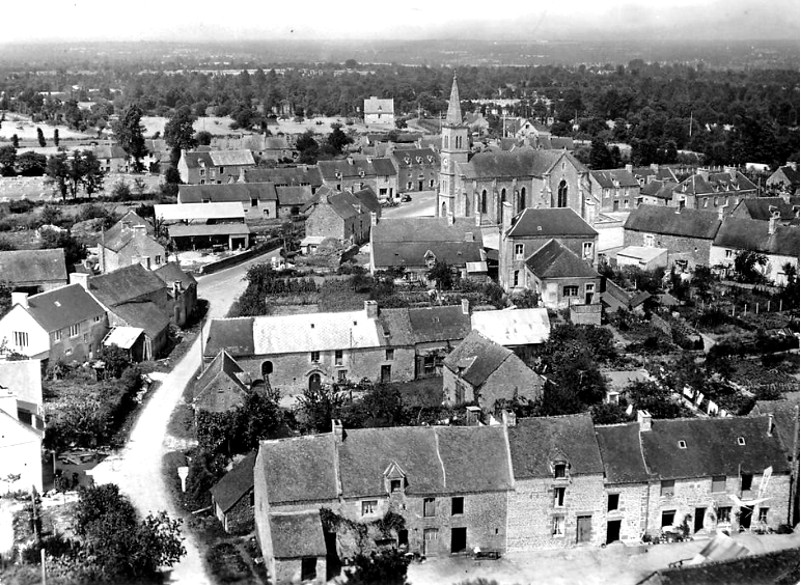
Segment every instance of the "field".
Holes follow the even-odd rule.
[[[21,141],[37,139],[37,127],[41,128],[49,145],[52,141],[53,131],[58,128],[60,138],[64,139],[77,138],[77,139],[92,138],[92,135],[78,132],[63,125],[55,126],[42,123],[40,124],[35,124],[31,122],[30,117],[21,114],[6,112],[6,119],[2,124],[0,128],[0,139],[10,140],[15,133]]]

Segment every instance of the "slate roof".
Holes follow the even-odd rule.
[[[382,242],[378,243],[374,242],[372,248],[374,263],[377,269],[381,269],[385,267],[399,267],[414,268],[427,267],[425,256],[429,251],[434,254],[437,260],[445,262],[453,267],[461,268],[469,262],[479,262],[483,260],[481,253],[481,245],[477,242],[463,242],[459,243],[449,242],[402,242],[390,243]]]
[[[572,209],[566,208],[542,208],[538,209],[526,208],[512,220],[512,225],[506,233],[506,237],[585,237],[592,238],[597,237],[598,233]]]
[[[165,283],[151,271],[146,269],[139,264],[135,264],[100,275],[88,278],[88,290],[100,300],[106,307],[111,307],[141,298],[166,288]]]
[[[743,191],[756,191],[758,187],[737,170],[732,173],[726,172],[711,173],[700,171],[680,182],[675,189],[676,193],[696,195],[709,195],[725,193],[735,193]]]
[[[173,282],[180,281],[185,289],[197,284],[197,281],[191,273],[181,270],[180,265],[176,262],[169,262],[152,272],[157,276],[169,287],[172,287]]]
[[[46,331],[51,332],[67,328],[70,326],[105,314],[104,308],[79,284],[73,284],[28,297],[29,307],[28,311],[34,318]]]
[[[319,510],[309,510],[298,512],[269,514],[270,530],[274,558],[279,559],[286,558],[290,559],[308,557],[325,557],[327,552]]]
[[[426,267],[425,255],[430,250],[440,260],[455,266],[463,266],[468,262],[481,262],[482,236],[481,227],[469,218],[456,218],[452,225],[447,218],[428,218],[411,218],[383,219],[371,228],[371,234],[373,261],[376,267],[396,266],[417,267]]]
[[[449,369],[474,387],[480,387],[492,373],[499,369],[505,361],[514,355],[512,351],[490,340],[473,329],[464,339],[444,360],[443,364]]]
[[[546,308],[532,308],[528,309],[512,309],[472,312],[471,321],[473,329],[495,342],[504,346],[515,346],[544,343],[549,338],[551,326]]]
[[[659,181],[666,181],[678,183],[677,177],[671,168],[663,166],[659,166],[657,170],[651,167],[634,167],[631,172],[637,178],[642,178],[647,181],[648,177],[653,176]]]
[[[784,393],[782,399],[770,401],[764,400],[757,400],[751,415],[762,415],[773,414],[776,430],[783,442],[787,451],[791,452],[798,440],[799,410],[799,392]]]
[[[322,175],[318,166],[297,166],[297,167],[263,168],[244,169],[240,176],[240,182],[250,183],[255,182],[259,183],[268,182],[275,184],[277,186],[294,186],[309,185],[314,188],[320,187],[323,183]]]
[[[317,164],[324,181],[334,182],[344,179],[352,179],[362,177],[375,177],[375,172],[372,162],[366,159],[351,158],[347,160],[339,160],[319,161]]]
[[[204,349],[204,357],[214,357],[224,348],[232,357],[254,356],[253,325],[254,317],[239,317],[237,318],[212,319],[209,327],[208,334]]]
[[[374,95],[369,98],[364,99],[364,114],[394,114],[394,100],[391,98],[378,98]]]
[[[461,305],[432,307],[410,308],[409,313],[410,326],[414,343],[423,343],[431,341],[460,340],[465,338],[471,330],[470,315],[464,313]]]
[[[337,498],[337,490],[334,459],[335,455],[333,434],[328,433],[260,442],[260,450],[262,465],[253,472],[263,474],[266,479],[268,501],[271,505],[296,502],[326,502]]]
[[[472,232],[474,241],[481,243],[482,239],[481,226],[476,226],[473,218],[455,218],[454,223],[450,224],[447,218],[417,217],[413,218],[404,218],[382,219],[373,228],[373,242],[465,242],[465,232]]]
[[[587,413],[567,416],[517,419],[516,425],[508,429],[514,475],[518,479],[541,477],[554,477],[550,462],[555,458],[566,457],[569,465],[569,475],[603,474],[604,469],[591,417]]]
[[[374,212],[379,213],[381,208],[374,191],[368,187],[355,193],[348,191],[338,192],[334,192],[326,197],[328,203],[337,215],[343,219],[350,219],[366,213]]]
[[[194,398],[193,403],[196,409],[212,412],[228,412],[244,403],[246,387],[240,378],[245,372],[226,351],[222,350],[209,364],[194,384]]]
[[[109,308],[112,312],[125,322],[128,326],[141,328],[152,339],[157,337],[169,327],[170,321],[170,317],[160,308],[155,303],[147,301],[148,302],[132,302],[115,305]]]
[[[188,168],[199,168],[202,162],[204,166],[232,166],[251,165],[255,166],[255,161],[251,151],[246,149],[240,150],[213,150],[202,152],[185,152],[184,155]]]
[[[600,276],[595,270],[573,252],[555,239],[551,239],[534,253],[526,261],[527,266],[539,279],[564,278],[592,278]]]
[[[148,257],[155,253],[164,253],[164,248],[152,235],[147,233],[147,229],[143,227],[139,227],[121,226],[120,229],[116,229],[116,224],[112,229],[105,233],[102,238],[101,243],[104,248],[115,252],[119,252],[131,244],[134,248],[134,253],[142,257]]]
[[[524,147],[506,151],[487,151],[474,155],[468,163],[460,165],[460,170],[467,180],[474,179],[529,177],[540,177],[552,169],[563,157],[580,172],[585,172],[587,168],[567,151],[534,149],[530,147]]]
[[[375,173],[378,176],[393,176],[397,175],[397,170],[390,158],[374,158],[372,162]]]
[[[763,254],[798,257],[801,244],[798,226],[790,226],[776,225],[774,233],[770,234],[768,230],[768,225],[765,221],[729,217],[724,220],[714,239],[713,245],[721,247],[758,252]]]
[[[0,252],[0,273],[2,279],[12,284],[60,281],[65,285],[68,279],[64,251],[61,247],[54,249],[5,251]]]
[[[227,220],[234,219],[244,220],[245,211],[240,202],[217,202],[215,203],[156,204],[154,207],[155,217],[167,222],[184,221],[192,221],[201,220],[206,221],[210,219],[223,219]]]
[[[279,206],[301,206],[311,201],[313,197],[311,193],[311,189],[309,185],[303,186],[298,185],[294,186],[285,185],[276,187]]]
[[[647,482],[651,477],[645,465],[640,447],[639,433],[640,425],[636,423],[630,423],[595,427],[596,434],[606,477],[605,482],[613,484]]]
[[[399,170],[403,170],[411,168],[416,168],[421,166],[428,167],[439,167],[439,155],[432,149],[426,147],[421,149],[396,149],[389,154]]]
[[[784,473],[790,470],[778,433],[768,436],[768,416],[705,419],[684,419],[652,420],[652,429],[641,433],[642,449],[648,469],[663,479],[695,478],[716,475],[738,476],[741,472],[758,474],[771,465],[774,473]],[[738,437],[745,438],[745,445],[738,445]],[[686,448],[679,448],[679,440],[685,441]]]
[[[275,187],[272,183],[230,183],[232,184],[208,185],[179,185],[178,201],[180,204],[195,203],[200,203],[206,200],[213,202],[244,202],[249,203],[253,199],[265,201],[278,199]]]
[[[379,312],[379,334],[383,339],[386,345],[399,346],[409,346],[415,343],[407,308],[381,308]]]
[[[771,219],[773,212],[777,212],[781,221],[788,221],[794,219],[798,213],[799,201],[798,197],[791,197],[789,202],[781,197],[749,197],[741,200],[737,207],[742,207],[750,218],[756,220],[767,221]]]
[[[641,187],[640,191],[641,195],[653,197],[669,201],[673,199],[673,193],[677,185],[677,183],[668,180],[664,181],[655,180]]]
[[[99,145],[92,148],[92,151],[98,159],[116,159],[118,158],[127,159],[128,155],[124,149],[118,144],[113,144],[111,145]]]
[[[720,226],[720,221],[716,212],[692,209],[642,204],[631,212],[624,225],[624,230],[628,230],[701,239],[713,240]]]
[[[231,509],[241,498],[253,490],[254,485],[253,472],[256,456],[255,451],[248,454],[240,461],[213,486],[210,491],[216,503],[224,513]]]
[[[601,188],[607,188],[609,189],[631,187],[640,187],[639,183],[631,172],[624,169],[613,169],[611,170],[596,170],[590,171],[590,175],[598,182]]]

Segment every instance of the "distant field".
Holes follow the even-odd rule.
[[[212,117],[201,117],[192,125],[196,131],[205,131],[209,132],[213,135],[224,135],[237,134],[238,132],[231,130],[229,126],[233,120],[229,117]],[[145,137],[150,138],[157,132],[163,134],[165,125],[169,118],[158,116],[143,116],[141,122],[145,129]]]
[[[53,130],[58,129],[60,138],[93,138],[93,135],[78,132],[62,125],[56,126],[45,124],[35,124],[30,121],[30,117],[21,114],[5,112],[6,119],[0,127],[0,139],[10,140],[15,133],[20,140],[37,140],[37,127],[41,128],[48,144],[52,144]]]

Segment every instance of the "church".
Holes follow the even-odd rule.
[[[454,76],[447,114],[442,127],[440,186],[437,196],[437,216],[474,217],[484,225],[502,225],[504,209],[510,209],[515,216],[527,208],[569,208],[592,226],[601,203],[591,194],[589,170],[567,151],[536,149],[526,146],[507,151],[477,153],[470,159],[469,130],[463,122],[456,76]]]

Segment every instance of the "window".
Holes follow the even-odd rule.
[[[556,537],[564,536],[565,532],[565,518],[562,516],[554,516],[552,523],[552,536],[558,536]]]
[[[667,511],[663,511],[661,518],[661,527],[669,527],[673,525],[675,518],[675,510],[671,510]]]
[[[75,337],[79,335],[80,331],[80,324],[74,324],[76,325],[71,325],[69,328],[69,337]]]
[[[619,509],[619,494],[608,494],[608,500],[607,511],[615,511]]]
[[[566,488],[562,487],[554,488],[554,506],[559,508],[564,507],[565,494]]]
[[[28,347],[28,332],[16,332],[15,330],[14,335],[15,345],[18,347]]]
[[[464,512],[464,497],[452,497],[452,516],[458,515],[462,515]]]
[[[435,516],[436,510],[436,502],[435,498],[424,498],[423,503],[423,517],[431,517]]]
[[[738,445],[743,446],[747,445],[744,437],[738,437],[737,441]]]
[[[250,206],[253,207],[257,207],[258,205],[258,199],[254,198],[251,198],[250,201]]]
[[[517,270],[513,272],[513,286],[518,287],[516,286],[520,286],[520,272],[521,271]]]
[[[726,476],[712,476],[712,492],[725,492],[726,486]]]
[[[728,258],[732,258],[734,255],[733,250],[728,249],[726,250],[725,251],[725,257]]]
[[[319,362],[320,360],[320,352],[318,351],[312,351],[310,356],[312,362]]]
[[[686,441],[682,440],[679,440],[678,443],[678,447],[681,449],[686,449],[687,447]]]
[[[410,181],[408,181],[407,184],[407,189],[410,190],[411,190],[412,186],[412,182]]]
[[[199,176],[203,177],[204,175],[205,177],[205,169],[200,169],[199,172]]]
[[[390,481],[390,492],[392,493],[399,492],[402,490],[403,484],[403,480],[401,479],[393,479],[391,480]]]
[[[434,187],[434,179],[430,179],[429,182],[429,187],[432,188]]]
[[[347,371],[345,370],[339,370],[337,373],[337,379],[338,383],[342,384],[347,382]]]
[[[62,333],[61,330],[58,330],[54,332],[54,340],[55,342],[59,342],[60,341],[62,337]]]
[[[487,212],[487,192],[486,190],[482,190],[480,202],[480,209],[481,213],[486,214]]]
[[[554,464],[554,478],[561,479],[566,477],[566,464],[562,463]]]
[[[524,251],[524,244],[515,244],[514,251],[514,258],[517,260],[523,259]]]
[[[752,486],[753,476],[752,474],[741,474],[741,489],[743,492],[751,490]]]
[[[575,285],[568,285],[563,287],[563,297],[577,297],[579,293],[579,287]]]
[[[83,342],[86,343],[88,342],[88,337],[89,337],[87,333],[84,333],[83,336]]]
[[[362,516],[374,514],[378,506],[377,500],[367,500],[361,502],[361,512]]]
[[[660,488],[660,496],[673,496],[674,494],[675,480],[662,480]]]
[[[156,255],[155,258],[155,263],[156,265],[160,265],[162,262],[161,257],[160,255]]]
[[[335,365],[342,365],[343,361],[343,351],[341,350],[335,350]]]
[[[646,234],[643,236],[644,246],[647,247],[654,247],[655,243],[655,238],[654,234]]]
[[[568,206],[568,187],[566,181],[562,180],[558,185],[557,196],[557,203],[556,207],[563,208]]]
[[[593,253],[593,243],[591,242],[584,242],[582,247],[583,255],[586,259],[586,257],[591,257]]]
[[[225,172],[225,167],[223,166],[222,165],[219,169],[219,173],[222,174]]]
[[[765,507],[761,507],[759,508],[758,517],[758,521],[761,523],[767,523],[768,519],[768,516],[769,508]]]
[[[719,507],[717,511],[717,521],[719,524],[724,523],[731,523],[731,513],[732,509],[729,505],[724,507]]]
[[[99,315],[98,315],[93,318],[95,319],[93,319],[95,323],[100,322],[102,317]]]
[[[394,349],[386,349],[385,352],[385,359],[386,361],[390,361],[394,360]]]

